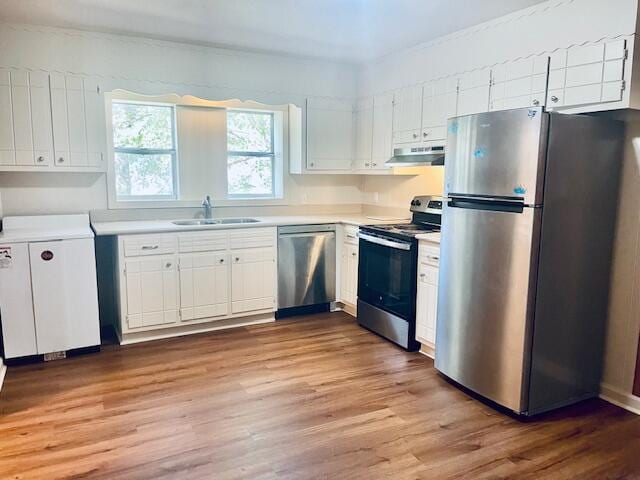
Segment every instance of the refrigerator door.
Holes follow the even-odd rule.
[[[532,323],[540,224],[542,209],[481,203],[449,201],[444,208],[440,267],[435,366],[442,373],[471,390],[516,412],[526,412],[530,341],[530,327]]]
[[[496,112],[491,112],[449,119],[445,176],[445,196],[470,195],[519,199],[528,205],[541,205],[542,201],[548,122],[548,114],[544,113],[541,108],[526,108]]]

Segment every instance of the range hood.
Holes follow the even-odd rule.
[[[437,166],[444,165],[445,146],[425,146],[423,147],[412,147],[398,148],[394,149],[394,156],[384,163],[386,166],[395,167],[430,166]]]

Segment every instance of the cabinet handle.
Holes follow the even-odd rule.
[[[219,263],[223,264],[224,263],[224,259],[220,259],[219,262]]]
[[[59,157],[58,159],[58,163],[63,163],[65,161],[63,157]]]
[[[239,262],[240,258],[239,257],[235,257],[235,261],[238,262]]]
[[[44,160],[44,156],[40,156],[37,158],[37,162],[41,163],[44,162],[45,158]]]
[[[366,166],[364,167],[368,167],[371,165],[368,163],[363,164]]]
[[[140,248],[143,250],[155,250],[159,248],[159,245],[144,245]]]
[[[347,236],[347,238],[353,239],[357,238],[353,235],[349,234],[345,235]]]
[[[535,106],[539,106],[540,102],[538,101],[540,100],[534,99],[532,103]]]
[[[166,268],[170,268],[172,265],[172,263],[171,262],[167,262],[165,265]]]
[[[418,134],[416,133],[414,133],[413,136],[414,139],[418,138]]]
[[[440,257],[436,256],[427,255],[427,259],[433,260],[435,261],[439,261],[439,258]]]
[[[424,138],[428,137],[429,133],[427,132],[423,132],[423,137],[426,137]]]
[[[310,165],[312,167],[316,164],[313,162],[311,162]]]
[[[356,254],[358,253],[352,252],[352,256],[354,256],[354,257],[358,255]]]
[[[551,101],[555,103],[558,102],[559,98],[556,96],[552,96],[551,99]]]
[[[426,274],[424,273],[420,273],[420,278],[422,278],[426,277]]]
[[[375,167],[377,166],[377,163],[372,163],[372,166]]]

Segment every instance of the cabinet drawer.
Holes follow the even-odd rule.
[[[358,238],[358,234],[359,228],[354,226],[344,226],[344,243],[352,245],[358,245],[359,241]]]
[[[422,140],[426,141],[433,140],[442,140],[446,139],[446,126],[436,127],[427,128],[423,129],[422,134]]]
[[[233,250],[231,253],[231,260],[232,264],[241,264],[261,262],[270,262],[275,261],[275,249],[272,247],[266,247],[264,248],[254,248],[243,250]]]
[[[232,249],[252,248],[261,247],[274,247],[276,242],[276,232],[275,228],[251,228],[249,229],[236,229],[229,231],[229,244]]]
[[[177,249],[176,237],[173,235],[139,235],[134,236],[128,236],[123,239],[125,257],[137,256],[156,255],[174,253]]]
[[[228,232],[224,231],[225,232],[192,232],[178,235],[178,248],[179,252],[200,252],[226,250],[228,247]]]
[[[419,245],[419,257],[421,262],[435,266],[439,266],[440,251],[439,247],[432,244],[433,245]]]

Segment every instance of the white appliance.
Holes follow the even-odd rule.
[[[3,231],[0,235],[0,315],[5,359],[44,354],[100,345],[100,337],[94,243],[94,236],[90,227],[88,214],[75,215],[63,215],[8,217],[3,218]]]

